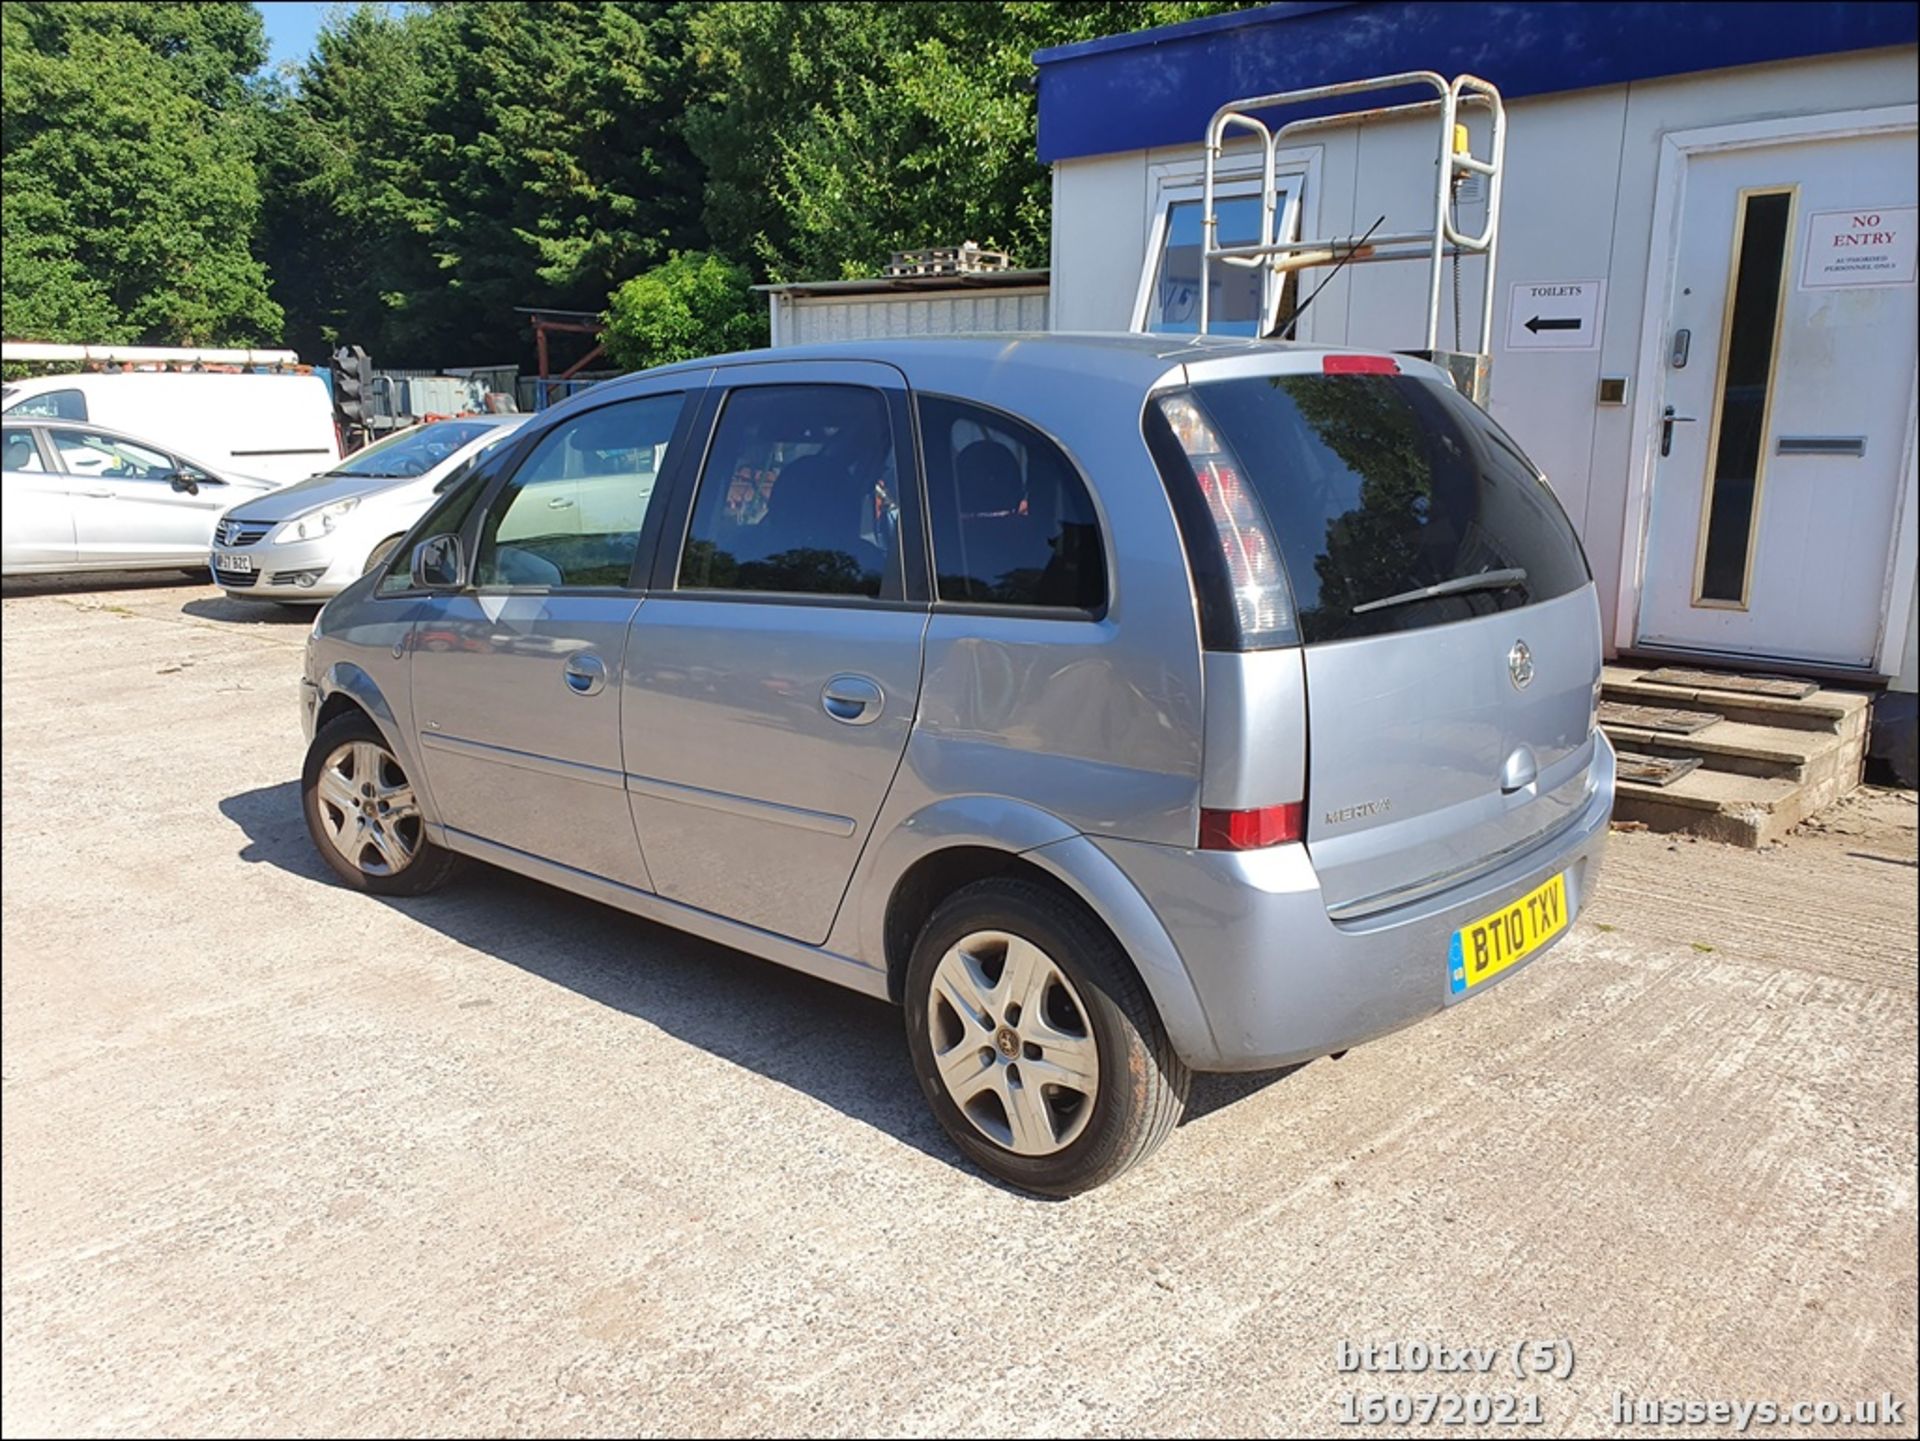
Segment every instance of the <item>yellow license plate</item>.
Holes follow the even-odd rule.
[[[1456,931],[1452,937],[1449,960],[1450,992],[1457,996],[1486,981],[1535,952],[1565,929],[1568,921],[1564,874],[1555,877],[1499,910]]]

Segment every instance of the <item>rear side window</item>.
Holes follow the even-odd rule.
[[[1574,530],[1548,485],[1511,439],[1485,413],[1444,383],[1401,374],[1304,374],[1241,379],[1200,385],[1192,392],[1250,484],[1285,565],[1302,640],[1311,643],[1413,629],[1491,614],[1566,595],[1591,579]],[[1423,599],[1414,594],[1437,585],[1452,592]]]
[[[1091,499],[1079,474],[1058,446],[1030,426],[1003,414],[946,397],[922,397],[919,407],[932,522],[937,598],[947,603],[1099,611],[1106,602],[1106,578],[1103,548]]]
[[[850,385],[775,385],[742,387],[727,398],[694,502],[677,584],[681,590],[740,591],[894,599],[902,597],[899,492],[893,431],[885,398],[878,390]]]
[[[77,389],[65,389],[41,393],[7,405],[6,412],[15,415],[53,418],[67,420],[86,421],[89,417],[85,395]]]

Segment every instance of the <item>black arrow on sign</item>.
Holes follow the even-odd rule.
[[[1579,330],[1583,322],[1577,318],[1559,318],[1543,319],[1537,315],[1525,323],[1525,328],[1536,334],[1544,330]]]

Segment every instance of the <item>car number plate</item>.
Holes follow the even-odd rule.
[[[1457,930],[1452,937],[1448,966],[1450,992],[1457,996],[1490,979],[1534,953],[1564,930],[1568,922],[1564,872],[1495,912]]]
[[[213,568],[238,573],[252,573],[255,568],[253,558],[247,554],[215,550],[212,558]]]

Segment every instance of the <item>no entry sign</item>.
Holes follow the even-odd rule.
[[[1916,275],[1916,207],[1863,207],[1855,210],[1815,212],[1809,218],[1806,253],[1801,282],[1803,288],[1832,288],[1912,284]]]

